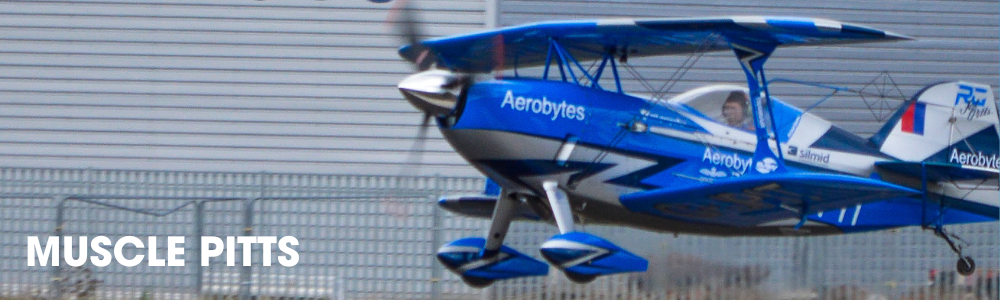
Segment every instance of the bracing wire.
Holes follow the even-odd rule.
[[[708,48],[718,40],[719,35],[712,34],[701,41],[699,45],[671,75],[665,81],[663,85],[658,89],[654,89],[650,81],[641,75],[635,67],[626,61],[620,62],[631,75],[639,81],[639,83],[651,93],[651,98],[643,109],[634,116],[629,124],[624,124],[604,149],[599,150],[600,152],[594,158],[586,169],[582,173],[586,173],[592,170],[598,164],[602,162],[610,154],[606,149],[613,148],[625,138],[631,124],[648,116],[652,107],[659,105],[663,98],[675,85],[704,55]],[[696,136],[702,144],[709,145],[707,141],[701,139],[701,136]]]

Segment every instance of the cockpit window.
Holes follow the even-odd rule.
[[[731,127],[747,131],[754,131],[754,125],[749,104],[749,98],[746,93],[741,89],[729,89],[719,88],[696,95],[691,95],[694,97],[682,101],[684,105],[699,112],[704,116],[717,122]]]

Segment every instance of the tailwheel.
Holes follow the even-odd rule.
[[[591,282],[595,280],[597,276],[598,275],[586,275],[570,272],[565,272],[566,277],[572,281],[572,282],[580,284],[586,284]]]
[[[470,276],[461,276],[462,281],[468,285],[475,288],[484,288],[490,286],[494,281],[493,279],[489,279],[485,278]]]
[[[945,231],[943,227],[940,226],[935,229],[935,234],[939,237],[945,240],[953,251],[953,252],[957,254],[959,258],[956,264],[956,271],[963,276],[967,276],[971,275],[975,272],[976,266],[974,261],[971,257],[963,255],[963,246],[954,242],[956,240],[966,245],[967,243],[955,235]]]
[[[956,264],[956,269],[959,274],[966,276],[972,275],[975,271],[976,267],[974,260],[968,256],[964,256],[959,259]]]

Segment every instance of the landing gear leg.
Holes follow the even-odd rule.
[[[946,232],[942,226],[939,226],[934,229],[937,236],[945,240],[953,251],[957,254],[959,258],[956,264],[956,271],[963,276],[968,276],[973,274],[976,268],[975,262],[971,257],[963,255],[963,249],[962,245],[956,244],[955,240],[956,240],[964,244],[966,243],[956,235]]]
[[[463,238],[448,243],[439,248],[437,255],[438,260],[450,271],[460,276],[464,282],[470,286],[480,288],[486,287],[498,280],[528,276],[545,276],[548,272],[548,265],[504,245],[503,241],[519,204],[512,193],[501,193],[501,197],[497,201],[494,209],[491,226],[486,233],[486,238],[478,237]]]
[[[481,255],[482,261],[489,261],[499,254],[510,225],[517,208],[518,203],[513,194],[507,193],[502,193],[494,209],[490,227],[487,233],[484,246]],[[493,283],[495,279],[475,277],[474,276],[462,275],[462,280],[470,286],[477,288],[485,288]]]
[[[574,224],[569,202],[566,193],[558,187],[558,183],[554,181],[547,181],[543,183],[543,188],[546,193],[546,197],[551,208],[558,228],[561,234],[566,234],[574,231]],[[588,283],[594,280],[597,276],[579,274],[564,270],[565,275],[572,281],[578,283]]]
[[[553,216],[561,234],[565,234],[574,231],[573,217],[570,210],[570,205],[566,193],[559,188],[557,182],[553,181],[547,181],[542,184],[550,206],[553,212]]]
[[[502,193],[494,209],[490,227],[487,233],[485,246],[483,250],[483,258],[489,258],[498,254],[508,231],[509,226],[512,221],[517,209],[519,202],[512,193]]]
[[[547,181],[542,184],[558,227],[560,234],[553,237],[542,244],[540,249],[542,256],[554,266],[562,270],[571,281],[578,283],[587,283],[602,275],[627,272],[638,272],[645,271],[648,266],[648,261],[602,238],[586,233],[574,231],[574,224],[567,193],[558,187],[558,183],[554,181]]]

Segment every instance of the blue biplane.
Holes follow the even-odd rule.
[[[554,223],[560,232],[540,246],[541,256],[575,282],[588,282],[601,275],[646,270],[648,261],[604,239],[575,229],[574,222],[620,225],[662,232],[727,236],[798,236],[852,233],[920,225],[946,240],[959,258],[956,269],[966,275],[976,267],[944,225],[996,221],[1000,212],[998,185],[998,117],[991,87],[966,81],[931,84],[904,103],[877,134],[865,140],[817,116],[787,104],[770,95],[764,64],[777,48],[908,40],[905,36],[858,25],[814,18],[742,17],[588,20],[537,23],[410,43],[399,50],[401,56],[417,65],[420,72],[401,81],[397,87],[411,104],[433,118],[445,138],[461,156],[490,179],[482,195],[445,197],[438,202],[444,209],[461,214],[493,219],[486,236],[460,239],[440,247],[438,259],[472,286],[485,286],[499,279],[546,274],[549,266],[502,244],[509,225],[516,218]],[[622,88],[617,66],[629,57],[732,50],[746,77],[748,86],[712,85],[691,90],[665,100],[626,94]],[[491,71],[532,67],[544,69],[540,78],[490,76]],[[587,70],[579,61],[593,61],[598,67]]]

